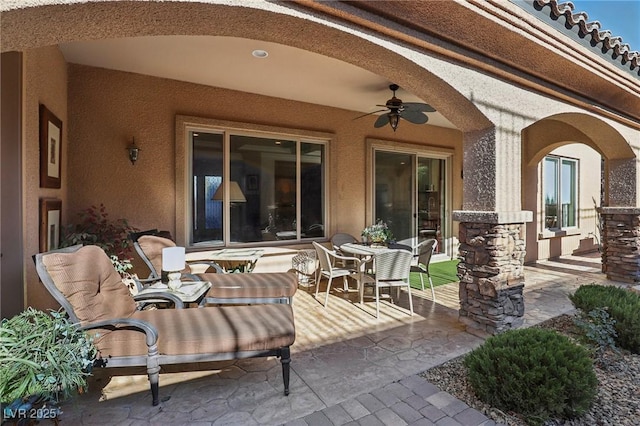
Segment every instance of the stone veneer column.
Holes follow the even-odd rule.
[[[603,271],[608,279],[630,283],[640,283],[640,208],[630,207],[601,207],[599,211],[602,225],[601,235]]]
[[[459,320],[466,325],[467,332],[478,335],[496,334],[523,325],[524,301],[523,294],[524,274],[525,242],[522,233],[524,223],[532,220],[532,213],[527,211],[502,213],[496,212],[482,212],[458,211],[453,214],[454,220],[460,221],[459,232],[460,240],[458,274],[460,279],[459,290],[460,303]]]

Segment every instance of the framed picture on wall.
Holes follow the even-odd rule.
[[[39,247],[41,252],[44,252],[58,248],[60,243],[61,213],[61,200],[52,198],[44,198],[40,200],[40,243]]]
[[[40,107],[40,187],[49,188],[61,188],[61,183],[62,123],[54,114],[41,104]]]

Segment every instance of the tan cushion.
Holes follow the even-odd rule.
[[[159,277],[162,271],[162,248],[175,247],[176,245],[172,240],[161,237],[149,235],[145,235],[138,238],[138,243],[143,252],[153,266]]]
[[[224,298],[251,297],[249,298],[280,297],[293,297],[297,289],[297,280],[294,273],[232,273],[228,274],[210,273],[203,273],[196,276],[212,283],[212,287],[207,294],[208,297]]]
[[[148,311],[138,311],[131,317],[149,322],[158,330],[158,346],[160,355],[176,355],[222,353],[245,351],[259,351],[279,348],[292,345],[295,340],[295,331],[292,307],[286,304],[268,304],[262,305],[195,308],[177,310],[171,309],[164,309]],[[148,354],[144,334],[128,330],[123,330],[106,334],[97,338],[95,343],[103,358],[110,356],[139,355]]]
[[[106,254],[99,246],[89,245],[81,248],[72,253],[51,253],[43,256],[42,261],[56,286],[72,306],[77,317],[82,323],[93,322],[114,318],[129,317],[136,311],[136,305],[128,289],[123,283],[121,278]]]

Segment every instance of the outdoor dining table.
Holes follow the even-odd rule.
[[[211,251],[187,253],[187,261],[210,260],[215,262],[226,272],[251,272],[254,268],[256,263],[263,254],[263,250],[255,249],[246,249],[242,248],[232,249],[226,249]]]
[[[363,243],[346,243],[339,246],[340,250],[347,253],[362,257],[369,256],[374,256],[375,254],[385,250],[401,249],[405,250],[412,251],[411,247],[407,245],[394,243],[385,246],[371,245]]]

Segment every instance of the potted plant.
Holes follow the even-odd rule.
[[[367,227],[363,230],[361,234],[364,241],[373,245],[386,245],[392,241],[393,237],[392,233],[385,222],[378,220],[375,224]]]
[[[62,311],[45,312],[30,308],[10,319],[4,319],[0,324],[0,399],[3,409],[3,418],[26,422],[39,419],[56,419],[59,413],[58,404],[76,392],[82,392],[87,386],[86,378],[91,374],[97,352],[92,338],[75,324],[70,323]]]
[[[67,225],[63,230],[60,246],[66,247],[78,244],[92,244],[100,246],[108,255],[118,272],[124,277],[128,277],[128,272],[133,266],[131,262],[132,258],[132,245],[128,237],[131,232],[139,231],[138,229],[129,225],[126,219],[110,220],[105,206],[101,203],[98,207],[93,205],[78,213],[80,219],[79,223]]]

